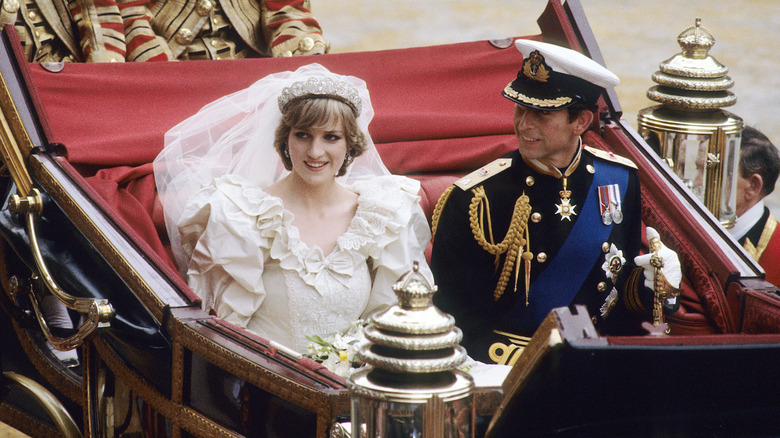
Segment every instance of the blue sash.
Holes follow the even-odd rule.
[[[608,240],[613,225],[604,225],[601,220],[599,205],[598,187],[616,183],[619,187],[621,201],[625,197],[629,172],[625,167],[601,160],[594,160],[594,176],[585,201],[580,211],[579,216],[567,238],[555,257],[530,286],[528,310],[531,311],[537,327],[553,308],[567,306],[571,303],[602,253],[602,243]],[[514,311],[510,311],[510,315],[524,311],[525,300],[518,300]]]

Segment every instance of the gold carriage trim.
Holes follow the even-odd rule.
[[[549,108],[555,108],[570,103],[573,99],[564,96],[554,99],[536,99],[522,94],[511,88],[511,83],[504,88],[504,93],[510,97],[535,106]]]

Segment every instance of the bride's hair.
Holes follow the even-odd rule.
[[[284,166],[288,171],[292,169],[292,163],[288,155],[284,154],[291,129],[297,129],[301,130],[316,129],[331,130],[341,122],[348,153],[352,157],[344,162],[336,176],[343,176],[355,157],[359,156],[367,149],[367,141],[365,135],[359,127],[355,113],[350,106],[339,100],[327,97],[310,96],[294,100],[286,105],[279,124],[275,132],[274,147],[279,155]]]
[[[341,120],[347,137],[347,143],[355,157],[353,164],[346,167],[346,173],[338,179],[341,184],[350,185],[358,181],[391,174],[384,165],[367,130],[374,113],[366,82],[356,77],[335,74],[317,63],[300,66],[297,70],[270,74],[244,89],[236,91],[208,104],[195,114],[170,129],[165,135],[165,146],[154,162],[155,181],[162,204],[172,249],[177,265],[186,267],[191,255],[182,249],[177,225],[191,196],[216,178],[229,174],[243,178],[263,189],[289,174],[274,138],[282,116],[279,99],[285,89],[290,88],[290,99],[283,102],[284,106],[303,97],[298,89],[294,87],[296,83],[306,84],[310,79],[330,78],[332,88],[325,87],[327,91],[353,104],[358,115],[347,105],[335,99],[338,110],[326,109],[304,112],[319,121]],[[290,114],[286,120],[298,121],[301,117],[292,111],[284,111]],[[341,88],[341,81],[357,90],[357,98],[346,88]],[[303,91],[312,91],[314,95],[320,90],[305,86]],[[285,133],[281,137],[285,142],[289,136]],[[334,99],[323,99],[326,103]]]

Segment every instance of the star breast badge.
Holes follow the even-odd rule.
[[[565,219],[571,221],[571,216],[578,214],[574,211],[577,205],[570,205],[570,199],[566,198],[562,198],[560,204],[555,204],[557,208],[556,214],[558,214],[561,216],[561,220]]]

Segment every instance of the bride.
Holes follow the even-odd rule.
[[[353,77],[334,74],[316,63],[292,71],[271,75],[245,89],[215,101],[169,131],[165,138],[166,146],[154,162],[155,176],[176,263],[192,289],[202,298],[203,308],[234,324],[300,352],[305,352],[308,335],[325,336],[345,330],[351,323],[397,301],[391,286],[418,261],[429,282],[433,280],[423,255],[431,236],[418,200],[419,183],[411,179],[388,174],[366,129],[374,113],[364,81]]]

